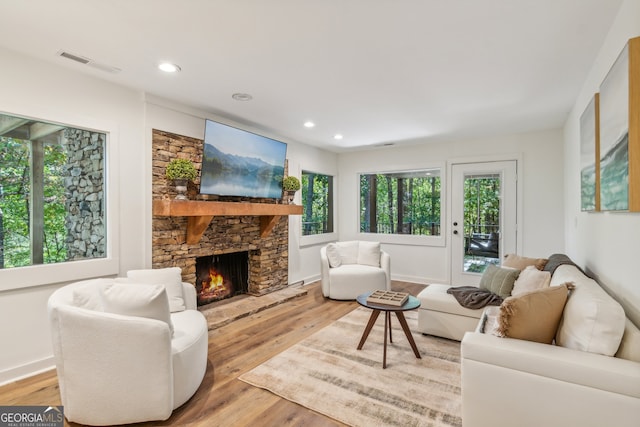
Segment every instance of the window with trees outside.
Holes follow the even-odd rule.
[[[419,170],[364,174],[360,174],[360,233],[371,233],[412,235],[431,236],[440,236],[441,218],[441,184],[440,169]]]
[[[8,115],[0,114],[0,269],[106,257],[105,190],[105,133]]]
[[[301,186],[303,211],[302,220],[302,234],[303,236],[333,233],[333,177],[328,175],[320,174],[303,170]]]

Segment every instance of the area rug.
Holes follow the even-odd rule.
[[[416,359],[396,317],[392,315],[392,331],[393,343],[388,344],[386,369],[382,369],[384,316],[379,317],[361,351],[356,349],[371,312],[362,306],[330,325],[241,376],[242,381],[270,391],[286,399],[351,426],[430,426],[434,427],[461,426],[460,369],[460,342],[412,333],[422,358]],[[417,323],[417,311],[405,312],[410,329],[415,332]]]

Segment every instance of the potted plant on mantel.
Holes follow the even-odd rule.
[[[197,171],[193,163],[187,159],[178,158],[170,161],[166,168],[165,175],[167,179],[173,180],[176,188],[177,194],[175,198],[177,200],[188,200],[186,195],[188,182],[194,180],[197,176]]]
[[[283,179],[282,183],[282,187],[289,204],[293,204],[293,201],[296,191],[300,189],[301,185],[299,179],[294,176],[288,176]]]

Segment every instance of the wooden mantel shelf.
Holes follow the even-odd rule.
[[[153,200],[153,216],[164,216],[187,217],[187,244],[194,244],[198,243],[214,216],[260,216],[260,237],[267,237],[282,216],[291,215],[302,215],[304,207],[297,205],[290,205],[263,203],[228,202],[179,200]]]

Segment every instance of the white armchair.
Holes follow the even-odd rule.
[[[389,254],[381,250],[379,242],[357,241],[348,241],[344,242],[333,243],[321,248],[320,252],[321,264],[321,280],[323,296],[339,300],[354,300],[359,295],[369,291],[378,290],[391,290],[390,265],[390,258]]]
[[[125,290],[154,287],[164,293],[160,285],[119,284],[116,279],[96,279],[67,285],[54,292],[48,302],[48,307],[55,359],[62,403],[68,421],[91,425],[108,425],[167,419],[174,409],[186,402],[198,389],[206,372],[208,344],[208,333],[206,319],[196,308],[196,295],[194,285],[179,282],[184,306],[169,314],[167,297],[162,295],[166,319],[153,318],[110,312],[103,307],[105,290],[113,286],[126,286]]]

